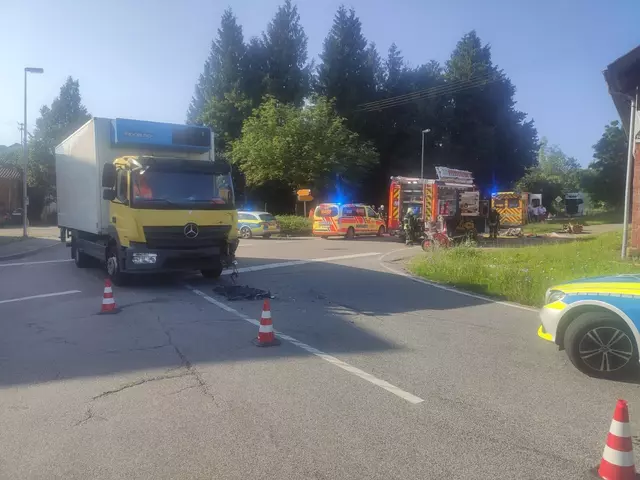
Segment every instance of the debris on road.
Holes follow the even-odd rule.
[[[273,329],[270,307],[270,303],[268,299],[265,299],[261,316],[259,330],[257,338],[253,338],[253,342],[256,346],[263,347],[276,346],[281,344],[280,340],[276,338]]]
[[[563,225],[562,233],[580,234],[583,233],[583,227],[585,227],[581,224],[575,224],[571,222]]]
[[[227,299],[232,301],[239,300],[254,300],[275,298],[275,296],[271,294],[271,292],[247,286],[237,285],[216,285],[213,289],[214,293],[224,296]]]

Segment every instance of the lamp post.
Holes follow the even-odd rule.
[[[22,211],[23,219],[23,237],[27,238],[27,226],[28,222],[27,215],[28,198],[27,191],[28,152],[28,148],[27,143],[28,139],[27,126],[27,73],[41,74],[45,71],[41,68],[25,67],[24,70],[24,112],[23,145],[23,213]]]
[[[424,178],[424,149],[425,141],[424,143],[425,135],[425,134],[430,132],[432,130],[428,129],[425,129],[421,131],[422,148],[421,157],[421,170],[420,179],[423,180]]]

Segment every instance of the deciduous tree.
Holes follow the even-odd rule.
[[[371,145],[360,140],[356,134],[347,129],[344,119],[336,115],[332,103],[320,96],[302,108],[280,102],[271,96],[244,122],[241,138],[232,143],[231,159],[243,170],[248,186],[258,186],[271,181],[283,182],[291,188],[310,187],[320,191],[330,187],[337,175],[352,180],[361,179],[376,161],[377,155]]]

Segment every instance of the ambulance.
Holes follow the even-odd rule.
[[[492,195],[491,203],[493,208],[500,214],[500,222],[501,226],[516,227],[529,223],[529,211],[536,207],[539,207],[542,203],[542,194],[533,194],[526,192],[512,192],[498,192]]]
[[[385,222],[370,206],[358,203],[343,204],[335,203],[324,203],[317,206],[313,212],[313,218],[312,235],[322,238],[327,238],[331,236],[342,236],[348,239],[352,239],[357,236],[366,235],[375,235],[382,236],[386,231]]]

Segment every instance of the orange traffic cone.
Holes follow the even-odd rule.
[[[272,321],[269,300],[265,298],[263,306],[258,335],[252,342],[257,346],[264,347],[280,345],[280,340],[275,337]]]
[[[599,477],[606,480],[636,480],[636,472],[634,462],[634,456],[632,448],[632,442],[627,403],[625,400],[618,400],[614,413],[613,419],[611,424],[598,473]]]
[[[100,314],[112,313],[117,313],[118,309],[113,295],[112,285],[110,279],[106,278],[105,283],[102,304]]]

